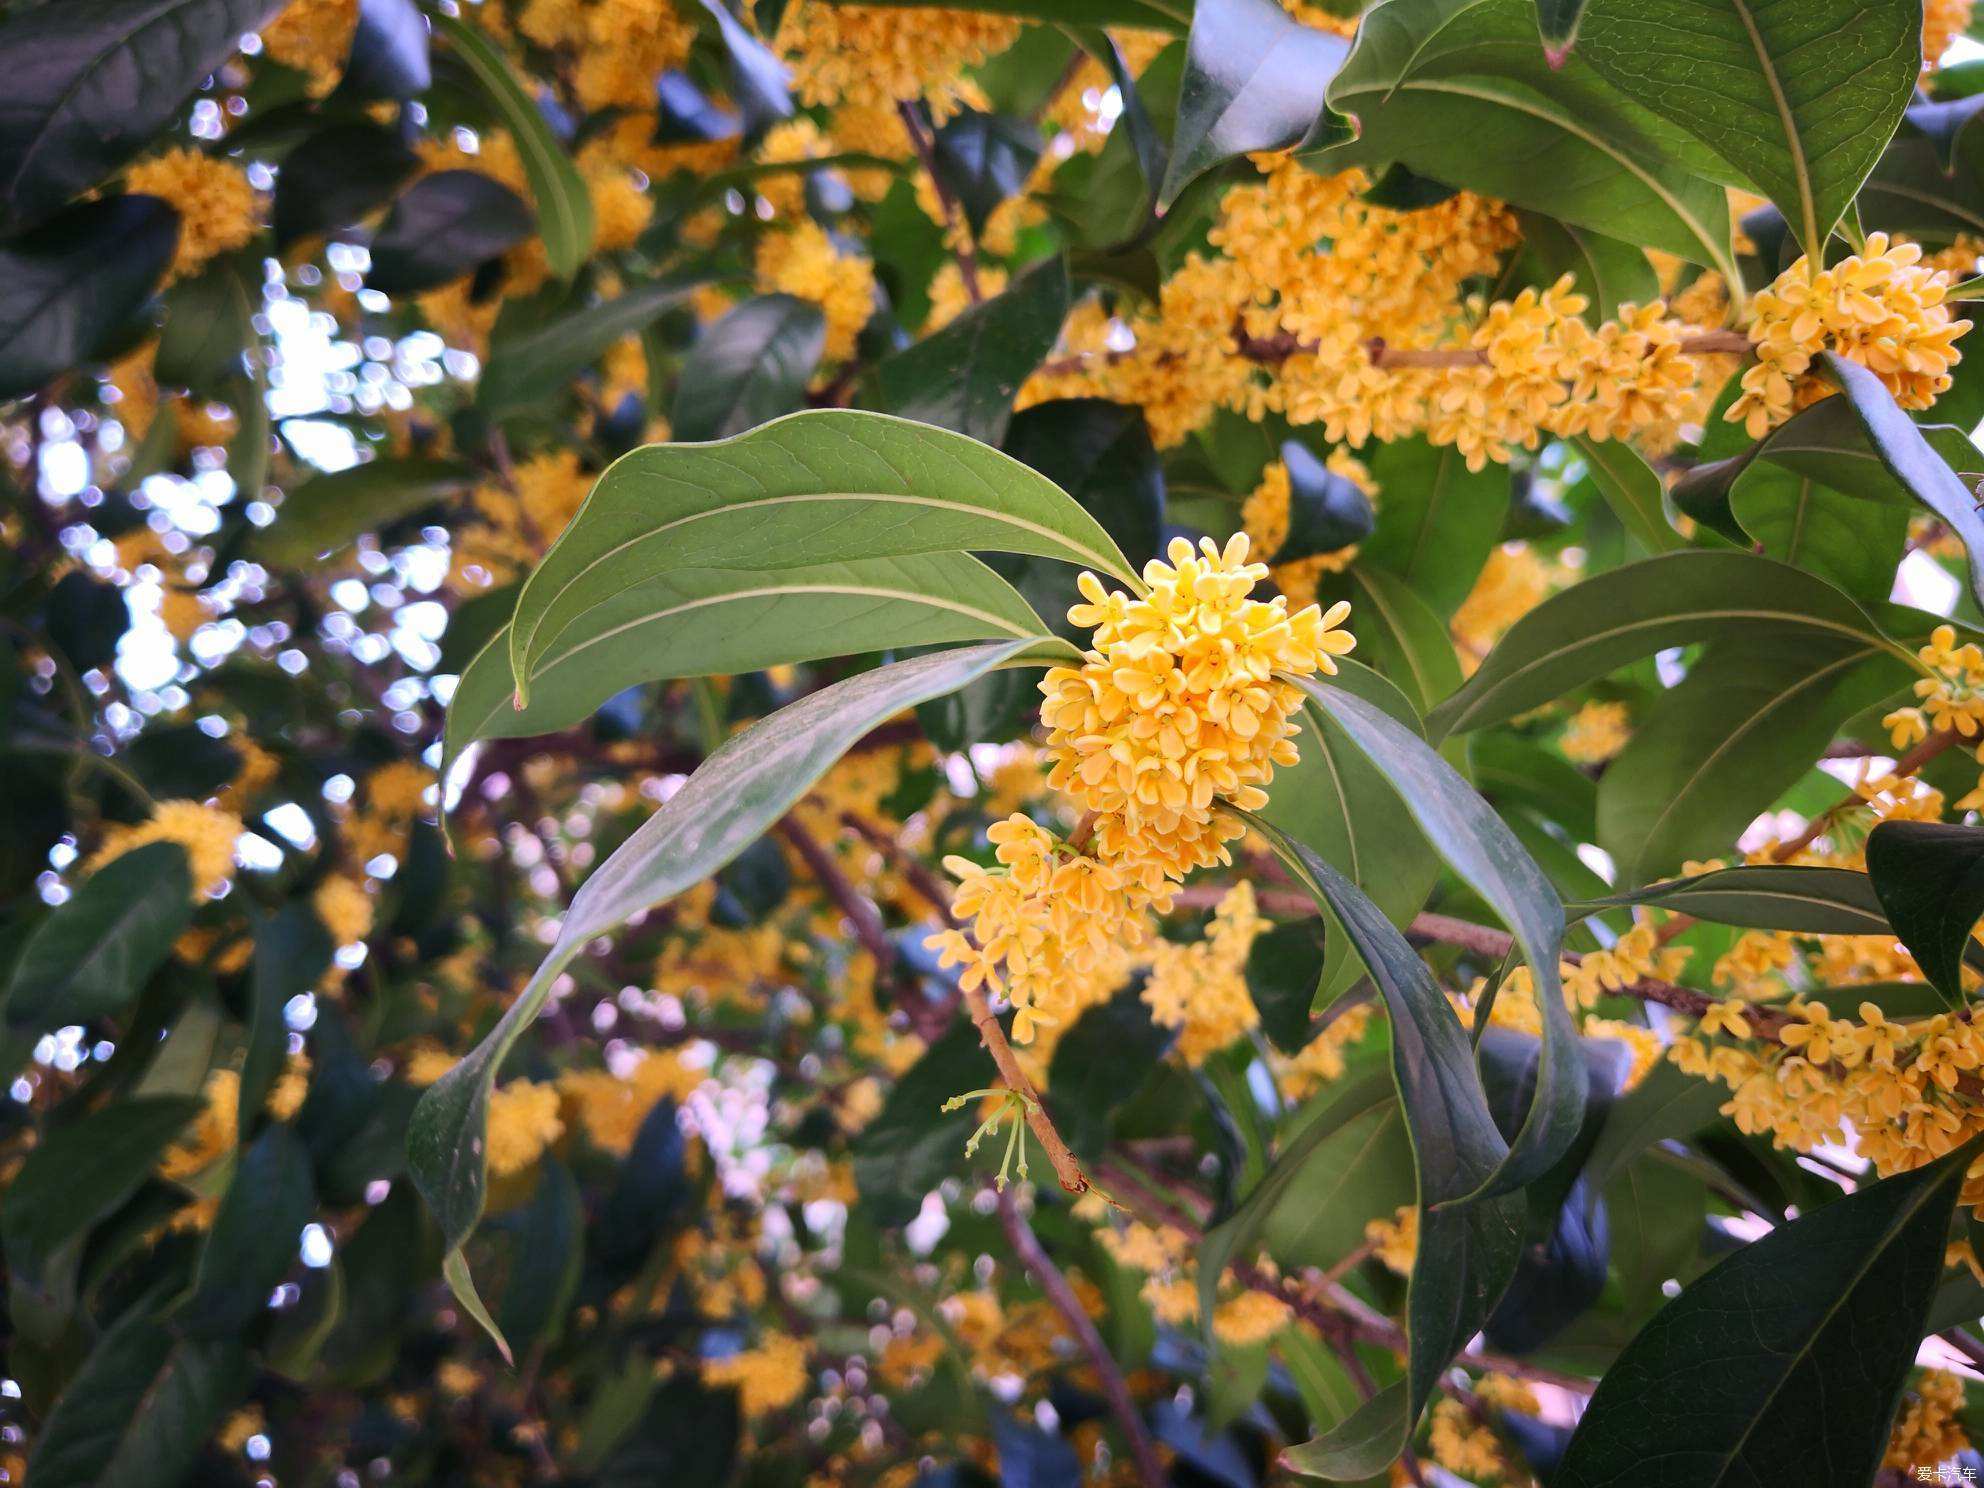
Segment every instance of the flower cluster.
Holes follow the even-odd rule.
[[[1913,684],[1918,703],[1892,711],[1882,719],[1897,750],[1922,742],[1930,729],[1953,730],[1964,738],[1976,738],[1984,728],[1984,650],[1973,641],[1957,645],[1955,627],[1945,624],[1935,628],[1928,643],[1918,650],[1918,659],[1928,674]]]
[[[1601,764],[1618,755],[1630,739],[1629,711],[1625,703],[1614,701],[1593,701],[1583,704],[1567,723],[1560,741],[1560,747],[1566,758],[1577,764]]]
[[[851,103],[893,107],[900,100],[927,98],[941,118],[950,115],[960,100],[962,71],[1011,45],[1019,33],[1019,23],[1011,18],[969,11],[830,4],[822,0],[797,0],[784,9],[774,41],[775,49],[793,65],[793,89],[806,104]]]
[[[1244,970],[1254,942],[1265,927],[1258,914],[1252,886],[1242,880],[1227,891],[1216,908],[1204,940],[1188,945],[1162,939],[1153,945],[1149,976],[1141,995],[1155,1025],[1179,1030],[1178,1052],[1194,1068],[1259,1024],[1259,1016],[1248,991]]]
[[[1829,394],[1830,387],[1810,371],[1820,353],[1831,350],[1873,371],[1904,408],[1926,408],[1952,383],[1951,369],[1961,358],[1954,344],[1970,327],[1969,321],[1953,319],[1945,295],[1951,281],[1947,273],[1921,264],[1921,247],[1878,232],[1869,235],[1864,250],[1821,270],[1802,256],[1754,298],[1751,331],[1758,360],[1741,376],[1742,393],[1724,415],[1757,438],[1797,410]]]
[[[791,1404],[803,1395],[811,1382],[806,1346],[800,1339],[774,1333],[765,1337],[757,1347],[702,1364],[701,1375],[708,1384],[735,1387],[739,1393],[739,1402],[746,1416],[757,1417]]]
[[[116,857],[153,842],[174,842],[185,848],[196,898],[213,898],[234,879],[235,849],[244,827],[240,818],[232,813],[191,799],[157,802],[150,817],[139,823],[113,826],[105,831],[99,848],[84,868],[91,873]]]
[[[132,167],[124,176],[129,192],[155,196],[167,202],[179,217],[179,234],[168,276],[174,280],[194,275],[215,257],[245,246],[259,230],[257,194],[240,166],[210,156],[195,148],[174,148]]]

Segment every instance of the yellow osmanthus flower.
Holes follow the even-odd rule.
[[[1012,45],[1022,29],[1016,19],[971,11],[830,4],[822,0],[796,0],[784,10],[772,45],[791,66],[793,91],[808,105],[850,102],[892,106],[901,100],[926,99],[939,119],[947,118],[960,102],[962,72]]]
[[[875,302],[874,268],[870,259],[841,251],[826,231],[815,222],[803,221],[784,232],[765,234],[757,247],[754,268],[759,290],[789,294],[819,304],[826,321],[825,359],[842,362],[853,355],[860,332],[873,314]]]
[[[242,167],[191,148],[176,148],[129,168],[124,182],[130,192],[157,196],[173,207],[180,220],[179,236],[167,278],[176,280],[196,273],[214,257],[246,245],[259,230],[257,195]]]
[[[1234,1347],[1245,1347],[1269,1341],[1290,1325],[1293,1314],[1291,1307],[1280,1298],[1264,1291],[1246,1289],[1219,1303],[1214,1310],[1212,1323],[1214,1334],[1221,1342]]]
[[[629,1152],[643,1123],[661,1099],[670,1098],[680,1103],[706,1080],[704,1072],[687,1068],[676,1054],[668,1051],[650,1051],[623,1076],[604,1070],[567,1071],[555,1081],[568,1117],[581,1127],[596,1147],[619,1156]]]
[[[233,813],[192,800],[159,801],[148,820],[135,824],[108,827],[101,846],[85,865],[85,873],[94,872],[108,862],[140,846],[160,841],[177,843],[186,850],[196,898],[210,899],[231,883],[235,872],[235,845],[244,830],[241,819]]]
[[[1492,551],[1474,586],[1450,622],[1450,629],[1461,650],[1464,667],[1471,672],[1505,631],[1548,596],[1557,577],[1552,567],[1525,543],[1507,543]]]
[[[1966,1405],[1964,1383],[1959,1376],[1942,1370],[1926,1369],[1904,1396],[1902,1406],[1892,1428],[1882,1466],[1907,1472],[1934,1467],[1970,1449],[1971,1441],[1962,1420]]]
[[[490,1175],[499,1179],[528,1169],[564,1131],[557,1088],[550,1084],[517,1079],[492,1091],[488,1105],[487,1136],[487,1162]]]
[[[1593,701],[1583,704],[1566,725],[1559,745],[1567,759],[1579,764],[1597,764],[1606,762],[1621,752],[1630,740],[1629,711],[1623,702]]]
[[[1293,1101],[1303,1101],[1323,1086],[1341,1078],[1347,1068],[1344,1050],[1361,1039],[1370,1026],[1374,1009],[1368,1004],[1360,1004],[1336,1014],[1326,1028],[1292,1057],[1271,1053],[1270,1064],[1279,1088],[1285,1097]]]
[[[1194,868],[1228,860],[1225,844],[1242,830],[1237,822],[1215,814],[1215,800],[1258,810],[1276,765],[1293,764],[1300,689],[1288,679],[1335,673],[1335,657],[1350,652],[1355,638],[1339,628],[1350,607],[1341,601],[1324,614],[1311,605],[1291,614],[1284,596],[1261,602],[1248,596],[1268,571],[1247,559],[1248,539],[1236,534],[1223,549],[1204,538],[1198,551],[1180,537],[1143,571],[1147,594],[1133,600],[1084,572],[1078,581],[1084,602],[1070,608],[1069,619],[1095,631],[1081,666],[1051,668],[1040,685],[1053,765],[1049,783],[1094,816],[1096,855],[1123,871],[1130,885],[1164,909],[1173,886]]]
[[[291,1053],[288,1057],[283,1071],[272,1086],[264,1104],[266,1110],[278,1120],[287,1122],[300,1110],[308,1094],[308,1079],[312,1066],[308,1057],[300,1053]]]
[[[345,946],[363,941],[373,928],[375,905],[363,884],[343,875],[332,875],[322,882],[312,897],[313,908],[336,945]]]
[[[310,74],[312,94],[326,94],[335,86],[349,54],[359,15],[359,0],[292,0],[261,34],[264,54],[276,63]]]
[[[1253,887],[1243,880],[1227,891],[1216,908],[1205,939],[1188,945],[1161,939],[1151,946],[1151,971],[1141,995],[1156,1025],[1180,1030],[1178,1052],[1194,1068],[1259,1024],[1259,1015],[1246,988],[1245,967],[1254,942],[1266,927],[1258,915]]]
[[[771,1333],[755,1348],[721,1359],[703,1363],[701,1372],[705,1383],[717,1386],[733,1386],[738,1388],[741,1408],[748,1417],[757,1417],[792,1404],[804,1394],[811,1381],[805,1344],[798,1339]]]
[[[1945,298],[1950,276],[1921,264],[1920,246],[1878,232],[1868,235],[1865,250],[1822,270],[1802,256],[1754,298],[1751,332],[1757,363],[1742,375],[1742,393],[1724,415],[1757,438],[1800,408],[1830,394],[1832,386],[1810,371],[1820,352],[1832,351],[1873,371],[1904,409],[1927,408],[1952,383],[1951,368],[1961,359],[1954,343],[1971,327],[1968,321],[1954,319]]]
[[[1918,704],[1893,711],[1882,719],[1896,749],[1905,749],[1922,741],[1930,730],[1954,730],[1964,738],[1974,738],[1984,731],[1984,648],[1969,640],[1958,646],[1955,628],[1947,624],[1936,627],[1927,643],[1916,654],[1927,674],[1913,684]]]
[[[1429,1416],[1428,1446],[1431,1457],[1441,1468],[1474,1482],[1505,1477],[1508,1468],[1499,1437],[1492,1427],[1478,1419],[1459,1401],[1445,1399],[1436,1403]]]
[[[203,1108],[193,1122],[172,1144],[156,1166],[159,1176],[169,1181],[181,1181],[200,1172],[233,1147],[237,1141],[240,1091],[240,1076],[232,1070],[216,1070],[209,1074],[202,1088]]]
[[[1401,1205],[1392,1218],[1375,1218],[1365,1225],[1365,1237],[1375,1257],[1389,1269],[1402,1276],[1409,1276],[1417,1253],[1419,1233],[1419,1217],[1417,1207]]]
[[[1012,1037],[1019,1043],[1031,1042],[1039,1025],[1058,1023],[1073,1009],[1101,999],[1120,986],[1129,968],[1128,948],[1140,943],[1146,930],[1127,883],[1112,865],[1071,849],[1027,817],[1015,815],[987,829],[999,865],[991,871],[958,856],[945,859],[945,867],[960,880],[951,905],[953,917],[969,928],[938,931],[927,942],[940,953],[940,965],[962,967],[960,982],[968,991],[982,987],[1010,999],[1016,1010]]]
[[[578,450],[562,449],[539,454],[517,464],[507,483],[495,482],[476,487],[470,498],[478,521],[458,534],[455,546],[455,576],[466,587],[485,586],[508,578],[536,561],[570,521],[592,487],[595,476],[582,468]]]
[[[1922,39],[1923,67],[1925,72],[1933,72],[1940,67],[1942,58],[1956,38],[1965,34],[1970,27],[1974,0],[1925,0]]]
[[[929,291],[931,304],[923,329],[926,335],[942,329],[975,303],[965,283],[963,272],[955,259],[947,259],[933,278]],[[975,269],[980,298],[988,298],[1001,292],[1008,283],[1007,271],[994,265],[982,264]]]

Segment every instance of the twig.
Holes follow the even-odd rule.
[[[1149,1431],[1137,1409],[1124,1376],[1066,1278],[1045,1251],[1019,1207],[1014,1189],[1008,1187],[997,1195],[1001,1225],[1014,1252],[1063,1319],[1095,1371],[1111,1413],[1126,1440],[1139,1481],[1146,1488],[1166,1488],[1167,1479]]]
[[[1372,365],[1386,369],[1453,369],[1487,365],[1485,353],[1475,348],[1394,348],[1376,336],[1364,344]],[[1678,350],[1685,355],[1747,354],[1752,342],[1740,331],[1711,331],[1679,338]]]
[[[1055,1171],[1061,1187],[1071,1194],[1085,1193],[1093,1186],[1054,1125],[1038,1093],[1019,1064],[1004,1031],[992,1011],[982,986],[964,989],[963,995],[972,1023],[979,1029],[981,1040],[990,1055],[1006,1088],[1021,1096],[1027,1123]]]
[[[912,103],[902,102],[897,105],[899,113],[913,148],[930,180],[945,218],[945,238],[952,244],[963,286],[970,301],[975,305],[984,299],[979,278],[975,246],[968,222],[937,168],[934,141]]]
[[[1823,835],[1840,814],[1863,803],[1857,791],[1850,793],[1810,821],[1800,834],[1772,850],[1772,859],[1781,864],[1795,857]],[[1897,761],[1891,773],[1897,777],[1912,776],[1926,764],[1961,741],[1955,730],[1941,730],[1926,737],[1912,750]]]

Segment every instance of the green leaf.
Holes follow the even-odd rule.
[[[1658,554],[1679,550],[1687,545],[1665,515],[1660,477],[1640,454],[1622,442],[1599,442],[1585,435],[1572,440],[1606,503],[1644,553]]]
[[[1886,913],[1867,874],[1840,868],[1764,864],[1732,867],[1652,884],[1637,890],[1568,906],[1567,912],[1577,918],[1614,905],[1653,905],[1718,924],[1810,934],[1884,935],[1891,933]]]
[[[538,406],[584,370],[595,364],[614,344],[641,331],[694,293],[701,279],[663,278],[642,283],[617,297],[549,320],[517,335],[495,335],[476,391],[477,407],[494,419]]]
[[[1686,859],[1716,855],[1807,770],[1846,720],[1902,690],[1916,673],[1880,638],[1856,640],[1773,624],[1721,635],[1636,726],[1633,739],[1606,770],[1598,789],[1598,845],[1614,857],[1621,883],[1634,884],[1677,869]]]
[[[975,1028],[962,1020],[947,1030],[893,1086],[879,1113],[855,1138],[852,1149],[855,1183],[864,1208],[877,1225],[896,1228],[917,1215],[923,1196],[965,1165],[963,1149],[976,1118],[966,1122],[967,1112],[947,1117],[940,1108],[947,1099],[983,1085],[989,1062]]]
[[[1684,1138],[1715,1122],[1728,1093],[1718,1082],[1686,1073],[1662,1058],[1631,1091],[1615,1100],[1586,1160],[1582,1174],[1593,1191],[1602,1191],[1639,1153],[1661,1141]]]
[[[1934,143],[1904,128],[1888,145],[1854,203],[1864,227],[1906,236],[1930,247],[1950,245],[1961,235],[1984,231],[1984,172],[1980,172],[1978,136],[1970,134],[1958,142],[1957,170],[1945,170]]]
[[[1613,318],[1623,304],[1645,305],[1660,296],[1659,280],[1643,250],[1636,245],[1536,213],[1522,213],[1521,217],[1522,247],[1516,266],[1522,282],[1546,289],[1567,273],[1573,275],[1576,289],[1590,300],[1586,318],[1601,321]]]
[[[1080,508],[1095,517],[1135,570],[1159,555],[1166,514],[1165,479],[1141,409],[1096,397],[1039,402],[1015,414],[1002,444],[1006,453],[1053,482]]]
[[[1942,1273],[1942,1255],[1971,1146],[1938,1162],[1857,1190],[1745,1246],[1682,1292],[1642,1330],[1603,1377],[1552,1481],[1564,1488],[1716,1488],[1721,1485],[1811,1481],[1870,1483],[1880,1466],[1900,1392],[1922,1336],[1924,1319]]]
[[[185,849],[172,842],[149,843],[115,858],[85,880],[70,899],[49,911],[27,938],[17,957],[1,1007],[8,1038],[31,1041],[40,1034],[123,1011],[170,954],[174,941],[192,917],[192,887]]]
[[[1369,499],[1354,481],[1330,471],[1300,440],[1284,440],[1278,452],[1289,476],[1290,490],[1287,530],[1283,542],[1273,555],[1261,555],[1264,561],[1278,565],[1362,543],[1374,529],[1375,515]]]
[[[1408,1365],[1406,1379],[1385,1389],[1323,1436],[1291,1449],[1286,1459],[1297,1471],[1353,1480],[1384,1470],[1404,1449],[1451,1358],[1479,1332],[1517,1267],[1524,1199],[1496,1186],[1512,1157],[1490,1112],[1466,1033],[1421,958],[1371,901],[1317,855],[1255,820],[1299,882],[1343,924],[1384,998],[1391,1025],[1393,1071],[1412,1144],[1417,1176],[1421,1238],[1407,1294]],[[1219,1273],[1201,1260],[1201,1316],[1211,1316],[1211,1294]],[[1572,1039],[1580,1086],[1585,1076]]]
[[[1369,467],[1381,493],[1375,531],[1359,550],[1358,565],[1382,569],[1404,579],[1444,620],[1450,617],[1468,595],[1502,531],[1508,508],[1509,483],[1507,470],[1491,465],[1469,472],[1464,456],[1450,446],[1435,447],[1420,437],[1385,442],[1371,455]]]
[[[1961,970],[1975,925],[1984,914],[1984,829],[1932,822],[1888,821],[1876,826],[1866,842],[1867,871],[1889,922],[1928,980],[1954,1004],[1964,1001]]]
[[[973,236],[983,233],[987,220],[1002,203],[1023,193],[1041,152],[1040,130],[1025,120],[967,108],[959,111],[935,132],[932,156],[936,175],[961,207]]]
[[[1391,0],[1365,14],[1354,47],[1328,92],[1332,108],[1357,118],[1361,131],[1356,141],[1321,152],[1323,168],[1400,162],[1419,174],[1614,237],[1715,267],[1736,282],[1721,164],[1691,133],[1627,97],[1584,61],[1582,48],[1553,68],[1538,45],[1532,0]]]
[[[10,232],[45,217],[83,190],[96,185],[178,119],[183,105],[208,76],[237,51],[242,34],[258,30],[281,6],[280,0],[68,0],[57,6],[14,7],[0,33],[0,53],[11,59],[7,107],[0,125],[0,229]]]
[[[1506,1193],[1537,1178],[1565,1154],[1581,1127],[1587,1081],[1575,1030],[1564,1002],[1558,967],[1565,928],[1563,904],[1541,869],[1494,810],[1420,736],[1346,689],[1307,681],[1301,684],[1316,707],[1341,726],[1354,744],[1385,774],[1439,855],[1497,914],[1514,935],[1531,970],[1543,1027],[1542,1050],[1531,1109],[1482,1197]]]
[[[464,62],[517,145],[536,210],[537,223],[553,274],[568,280],[591,253],[595,230],[594,215],[587,186],[540,111],[493,42],[455,16],[432,15],[432,26]]]
[[[701,334],[682,369],[671,419],[671,439],[682,442],[712,441],[740,435],[768,421],[793,412],[803,405],[806,386],[819,364],[825,341],[825,320],[817,305],[786,294],[755,297],[731,310]]]
[[[1046,1085],[1053,1091],[1053,1114],[1064,1139],[1079,1156],[1091,1161],[1100,1157],[1108,1142],[1110,1113],[1135,1094],[1139,1083],[1135,1073],[1156,1067],[1173,1038],[1172,1032],[1153,1023],[1148,1008],[1133,989],[1084,1011],[1055,1044]]]
[[[1691,550],[1657,556],[1622,566],[1551,597],[1522,618],[1500,641],[1465,686],[1432,711],[1427,723],[1436,737],[1476,729],[1512,718],[1657,651],[1727,636],[1748,636],[1767,626],[1806,634],[1814,643],[1873,645],[1900,656],[1859,605],[1817,576],[1747,553]]]
[[[1017,461],[956,434],[873,413],[823,409],[793,415],[713,446],[657,445],[634,450],[610,467],[524,586],[507,645],[516,678],[529,679],[536,663],[577,619],[677,567],[775,568],[961,550],[1013,552],[1062,559],[1136,586],[1135,572],[1101,526],[1058,488]]]
[[[218,260],[197,277],[174,284],[163,297],[166,318],[154,356],[154,374],[159,384],[187,386],[197,392],[213,392],[222,381],[239,374],[244,351],[254,338],[252,316],[259,307],[260,284],[251,289],[242,260],[231,257]]]
[[[519,1217],[512,1243],[509,1273],[498,1310],[501,1333],[527,1358],[536,1345],[556,1341],[580,1278],[586,1253],[585,1215],[581,1194],[570,1170],[554,1158],[540,1163],[535,1195]]]
[[[667,570],[589,611],[558,634],[557,645],[533,666],[528,705],[514,705],[520,689],[507,666],[507,635],[499,632],[469,665],[450,700],[447,753],[451,760],[474,739],[527,736],[556,731],[584,720],[609,698],[628,687],[669,677],[742,674],[772,666],[898,647],[1045,635],[1041,622],[1012,587],[968,553],[927,553],[758,572],[705,568]]]
[[[683,786],[595,870],[578,892],[564,917],[559,938],[539,970],[482,1042],[424,1095],[408,1127],[409,1172],[440,1223],[454,1263],[449,1278],[466,1304],[475,1294],[458,1250],[480,1217],[486,1187],[485,1132],[490,1091],[504,1057],[545,1005],[552,985],[589,940],[672,898],[722,868],[783,815],[864,733],[901,711],[949,693],[1004,664],[1018,664],[1033,642],[1016,640],[925,655],[861,674],[808,695],[728,740],[707,758]]]
[[[883,361],[876,369],[876,394],[884,410],[908,419],[961,433],[995,446],[1003,439],[1019,388],[1052,350],[1069,306],[1069,284],[1066,261],[1059,257],[1027,274],[1003,292],[969,308],[942,329]]]
[[[0,401],[24,396],[98,352],[150,295],[172,259],[179,233],[178,215],[157,197],[127,194],[84,203],[0,247]]]
[[[1916,0],[1597,0],[1587,12],[1579,54],[1619,91],[1705,142],[1782,210],[1808,253],[1816,257],[1894,132],[1912,95],[1921,69],[1921,10]]]
[[[530,209],[513,191],[490,177],[467,169],[450,169],[422,177],[398,197],[369,243],[370,265],[366,272],[367,287],[388,295],[415,295],[467,276],[530,236]]]
[[[1569,53],[1577,35],[1587,0],[1535,0],[1539,32],[1554,63]]]
[[[309,1151],[288,1126],[271,1123],[239,1153],[233,1176],[203,1248],[192,1295],[178,1317],[195,1337],[221,1338],[241,1335],[267,1307],[269,1295],[296,1261],[301,1233],[316,1209],[316,1194]]]
[[[120,1207],[150,1174],[170,1143],[203,1106],[199,1098],[188,1096],[139,1096],[117,1100],[99,1110],[48,1130],[22,1163],[0,1206],[0,1229],[14,1282],[39,1284],[63,1248],[80,1244],[89,1230]]]
[[[1830,351],[1820,354],[1825,372],[1840,386],[1843,395],[1861,421],[1869,443],[1880,462],[1901,486],[1943,520],[1963,542],[1969,557],[1971,598],[1984,605],[1984,518],[1971,491],[1929,441],[1929,434],[1902,411],[1875,373]],[[1974,449],[1963,439],[1959,448]]]
[[[1414,590],[1388,572],[1359,563],[1319,586],[1318,602],[1349,601],[1355,616],[1360,659],[1398,686],[1421,715],[1460,686],[1462,679],[1458,657],[1446,625]]]
[[[1350,50],[1344,39],[1299,23],[1270,0],[1199,0],[1194,7],[1169,161],[1159,199],[1159,209],[1169,210],[1186,186],[1205,172],[1243,154],[1286,149],[1312,139],[1327,120],[1326,90]]]
[[[360,536],[466,491],[477,479],[474,469],[461,461],[406,457],[382,457],[341,471],[309,477],[289,492],[277,510],[275,522],[251,535],[245,551],[257,561],[276,567],[303,568],[345,548]]]
[[[38,1488],[168,1488],[185,1481],[210,1433],[239,1401],[253,1374],[243,1344],[233,1339],[187,1340],[174,1336],[141,1301],[102,1335],[53,1407],[28,1459],[28,1473]]]
[[[272,211],[276,247],[280,250],[303,238],[348,228],[385,203],[418,165],[418,158],[393,130],[368,122],[329,123],[285,154],[277,180]]]
[[[1793,474],[1770,459],[1758,459],[1742,472],[1729,492],[1732,515],[1768,556],[1818,574],[1857,599],[1877,602],[1888,598],[1905,545],[1911,513],[1908,506],[1894,501],[1869,501],[1845,494],[1806,475]]]
[[[255,924],[253,954],[249,976],[249,1028],[239,1085],[237,1131],[250,1133],[284,1067],[288,1050],[285,1008],[294,997],[311,992],[330,965],[335,946],[308,901],[294,900]]]

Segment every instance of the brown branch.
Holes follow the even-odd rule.
[[[1054,1169],[1061,1187],[1071,1194],[1085,1193],[1093,1186],[1051,1120],[1038,1093],[1022,1068],[981,986],[962,990],[972,1023],[978,1028],[982,1042],[992,1059],[1006,1088],[1020,1096],[1028,1125]]]
[[[974,305],[984,299],[979,278],[975,244],[967,221],[958,203],[937,168],[934,140],[911,102],[900,102],[898,111],[913,148],[929,178],[945,218],[945,238],[951,243],[967,296]]]
[[[1058,1311],[1096,1373],[1107,1404],[1127,1444],[1142,1488],[1166,1488],[1168,1481],[1154,1443],[1130,1393],[1126,1379],[1067,1280],[1048,1255],[1018,1205],[1014,1191],[1009,1188],[998,1194],[998,1208],[1002,1226],[1015,1255],[1032,1275],[1050,1304]]]
[[[915,892],[927,902],[951,929],[964,929],[963,923],[952,914],[950,907],[951,894],[943,882],[929,866],[876,825],[851,812],[843,813],[842,821],[884,856]]]
[[[1773,862],[1784,863],[1795,857],[1825,833],[1838,816],[1862,804],[1862,797],[1856,792],[1849,792],[1842,799],[1810,821],[1801,833],[1772,850]],[[1955,730],[1941,730],[1927,736],[1896,763],[1891,773],[1898,777],[1912,776],[1929,762],[1961,741]]]
[[[1486,354],[1477,348],[1393,348],[1380,337],[1373,337],[1364,344],[1372,365],[1386,369],[1452,369],[1487,365]],[[1733,331],[1712,331],[1681,337],[1677,347],[1683,355],[1747,354],[1752,346],[1744,333]]]

